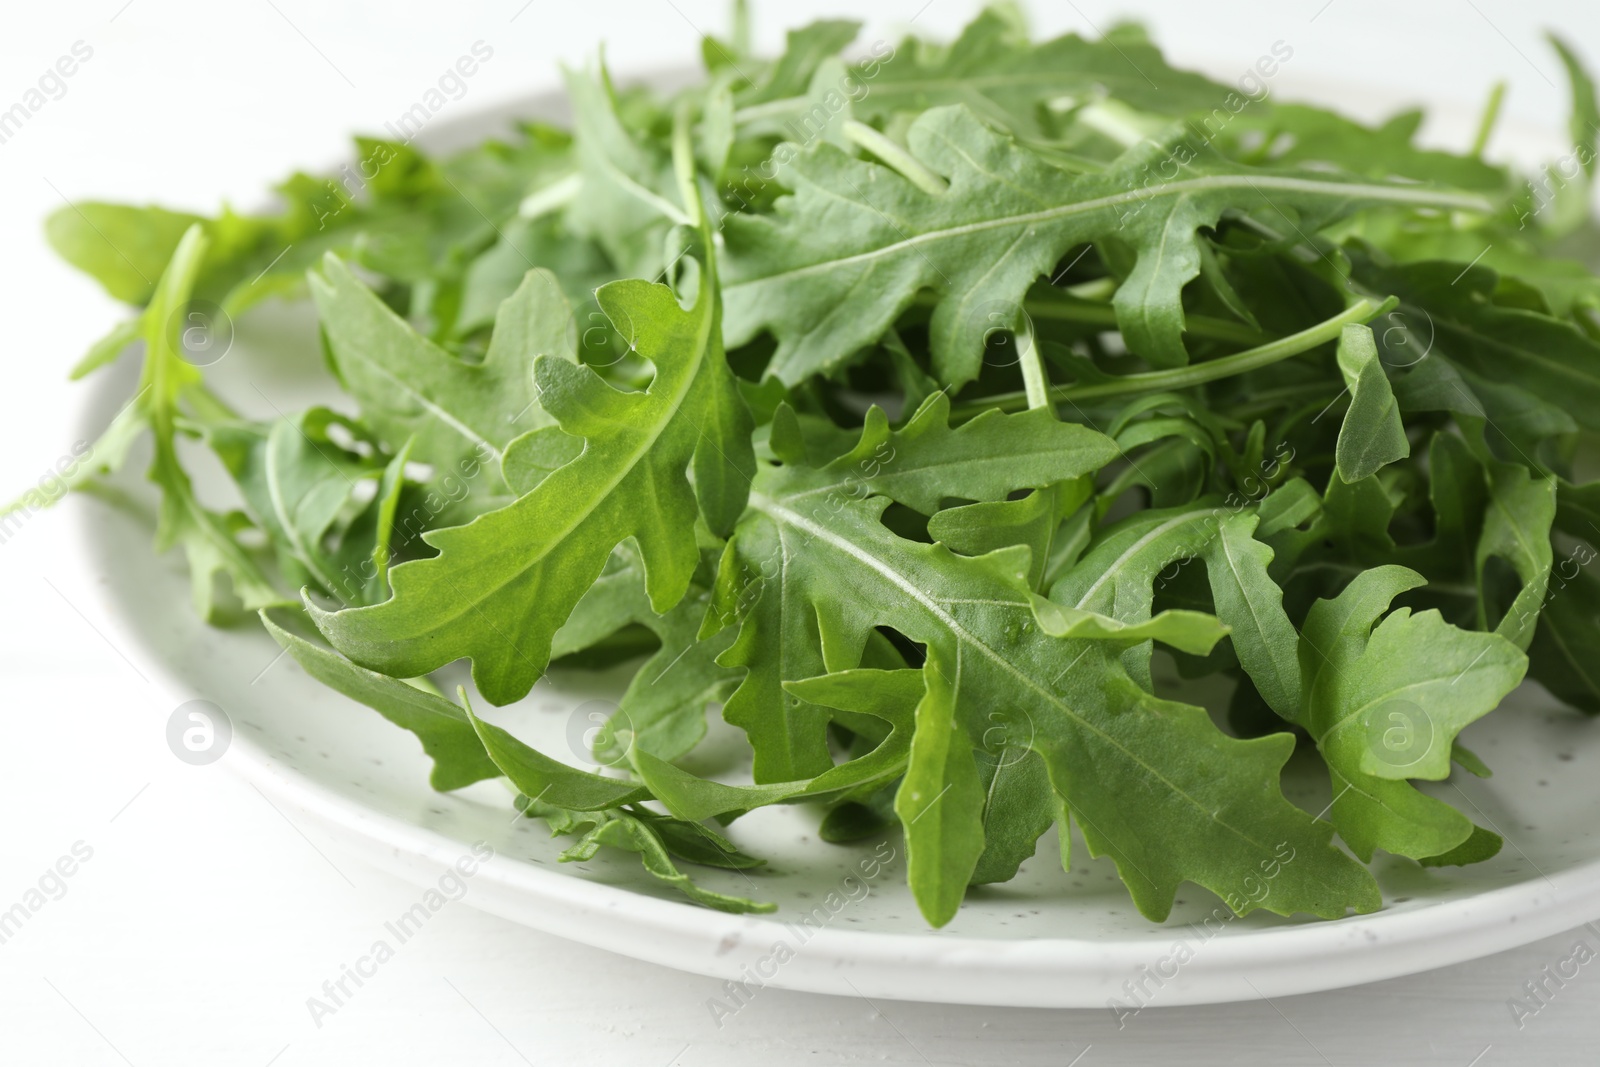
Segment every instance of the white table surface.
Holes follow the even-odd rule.
[[[218,764],[197,769],[175,759],[164,741],[165,720],[184,695],[161,691],[98,634],[92,582],[74,557],[71,506],[33,519],[0,547],[0,674],[6,679],[0,793],[8,817],[0,857],[0,909],[8,908],[79,841],[93,853],[0,951],[0,1063],[266,1066],[367,1063],[786,1065],[803,1063],[1072,1064],[1594,1064],[1600,1031],[1600,964],[1585,967],[1519,1028],[1507,1003],[1581,940],[1600,952],[1600,934],[1585,929],[1445,971],[1342,991],[1223,1007],[1146,1010],[1119,1031],[1109,1011],[985,1010],[765,992],[719,1030],[706,1006],[718,984],[565,942],[456,904],[449,907],[335,1015],[313,1023],[305,1002],[415,897],[410,886],[341,854]],[[63,372],[118,311],[91,283],[54,259],[41,237],[40,219],[66,196],[157,202],[210,212],[223,198],[246,206],[288,168],[338,159],[348,132],[377,127],[406,109],[475,40],[495,49],[454,110],[486,106],[553,84],[556,60],[581,61],[603,37],[617,71],[689,62],[697,55],[697,29],[722,30],[724,5],[696,0],[555,4],[542,0],[364,3],[353,0],[80,0],[9,6],[0,42],[0,110],[81,39],[94,55],[0,152],[1,288],[0,496],[32,482],[71,447],[80,397]],[[1551,126],[1563,121],[1559,69],[1537,33],[1558,26],[1600,61],[1600,7],[1540,0],[1211,2],[1039,3],[1032,6],[1040,29],[1093,31],[1125,12],[1141,13],[1178,57],[1240,72],[1279,39],[1296,50],[1274,89],[1343,78],[1396,88],[1396,96],[1478,100],[1497,77],[1513,81],[1507,119]],[[972,14],[967,0],[894,0],[873,6],[872,35],[905,27],[946,34]],[[756,2],[757,36],[770,50],[786,26],[848,5],[804,0],[771,6]]]

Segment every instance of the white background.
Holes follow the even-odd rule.
[[[69,513],[38,516],[0,549],[0,673],[5,681],[0,757],[0,910],[10,905],[79,840],[94,850],[67,888],[0,950],[0,1063],[283,1066],[359,1063],[606,1064],[984,1063],[1094,1065],[1115,1063],[1430,1064],[1594,1063],[1600,1030],[1600,965],[1589,967],[1519,1031],[1506,1004],[1541,968],[1565,955],[1579,932],[1449,970],[1353,990],[1217,1008],[1147,1010],[1119,1033],[1108,1013],[970,1009],[766,992],[719,1031],[703,1006],[716,984],[540,935],[458,904],[448,907],[336,1016],[314,1026],[305,999],[370,945],[383,919],[413,902],[416,891],[309,836],[220,764],[194,769],[171,756],[162,731],[177,698],[148,683],[97,631],[91,584],[74,558]],[[617,72],[695,61],[699,29],[724,32],[725,5],[688,0],[561,4],[537,0],[365,3],[354,0],[100,0],[11,6],[0,42],[0,111],[80,39],[95,54],[0,152],[0,324],[0,496],[32,483],[72,445],[80,397],[63,372],[120,312],[92,283],[53,259],[39,222],[66,197],[151,201],[210,213],[224,200],[248,207],[288,169],[339,159],[347,133],[375,130],[413,103],[477,39],[495,49],[455,109],[473,109],[554,85],[557,60],[582,61],[602,38]],[[1395,90],[1393,99],[1479,100],[1496,78],[1513,82],[1506,120],[1555,127],[1564,120],[1559,68],[1538,32],[1556,26],[1600,60],[1600,12],[1586,2],[1126,2],[1036,3],[1039,30],[1093,32],[1124,12],[1143,16],[1177,57],[1221,73],[1240,72],[1280,38],[1296,50],[1275,89],[1342,79]],[[869,33],[950,33],[973,13],[968,0],[897,0],[874,5]],[[771,51],[787,26],[848,7],[805,0],[770,6],[756,2],[757,38]]]

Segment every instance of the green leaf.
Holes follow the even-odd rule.
[[[1558,34],[1550,33],[1547,38],[1561,60],[1570,84],[1572,101],[1569,119],[1569,134],[1574,145],[1587,150],[1581,157],[1584,173],[1591,177],[1596,172],[1597,140],[1600,136],[1600,103],[1594,81],[1572,46]]]
[[[710,487],[739,484],[739,475],[714,479],[712,471],[749,469],[751,450],[742,405],[725,365],[718,330],[713,274],[691,310],[683,310],[668,287],[633,281],[612,283],[600,290],[600,304],[656,366],[656,378],[643,393],[624,393],[607,384],[592,371],[558,358],[541,357],[534,368],[542,404],[565,432],[585,440],[583,451],[509,506],[482,515],[466,526],[431,531],[424,537],[440,554],[400,565],[389,573],[395,596],[382,604],[335,613],[313,609],[313,618],[333,645],[357,662],[386,673],[420,675],[461,657],[471,658],[477,688],[493,703],[504,704],[522,697],[545,671],[554,634],[602,570],[614,547],[630,538],[637,540],[652,608],[663,613],[683,598],[700,557],[693,530]],[[707,518],[723,521],[736,500],[729,495],[712,501]]]
[[[359,599],[362,604],[374,603],[387,598],[390,592],[387,580],[397,515],[406,484],[405,471],[409,458],[410,444],[409,440],[390,461],[379,481],[372,503],[364,514],[348,530],[339,547],[339,555],[344,558],[353,555],[352,547],[358,551],[367,543],[370,534],[372,572]],[[346,558],[341,565],[341,570],[365,564]]]
[[[612,766],[623,764],[631,750],[638,749],[665,760],[675,759],[693,749],[705,735],[707,706],[724,701],[738,681],[738,673],[715,662],[732,641],[731,631],[699,640],[699,629],[708,605],[708,595],[697,587],[664,616],[652,611],[640,567],[631,553],[617,553],[625,562],[613,566],[587,592],[552,643],[553,654],[576,652],[630,624],[646,627],[658,637],[661,646],[637,668],[608,723],[593,736],[593,756]]]
[[[765,866],[766,861],[741,851],[727,839],[709,827],[658,814],[644,807],[635,807],[628,813],[650,828],[660,839],[665,849],[672,855],[692,863],[732,870],[751,870]]]
[[[383,477],[387,466],[381,456],[366,457],[339,444],[329,433],[335,426],[370,447],[363,429],[350,420],[324,408],[311,408],[292,421],[286,417],[268,426],[246,423],[228,423],[208,428],[208,440],[237,483],[256,522],[278,548],[280,570],[296,586],[313,582],[322,590],[348,604],[364,601],[370,575],[350,565],[355,560],[375,560],[378,529],[388,532],[388,524],[374,524],[372,542],[358,543],[342,562],[336,546],[327,543],[337,521],[351,518],[358,483]]]
[[[1049,134],[1048,105],[1064,99],[1075,102],[1110,95],[1141,110],[1172,116],[1219,106],[1231,90],[1196,74],[1174,69],[1147,39],[1107,38],[1091,41],[1072,33],[1034,45],[1014,20],[995,8],[984,10],[952,43],[936,47],[912,37],[891,48],[881,41],[860,65],[860,80],[869,87],[856,106],[867,116],[886,119],[902,112],[920,112],[943,105],[963,104],[985,120],[1030,135]]]
[[[1336,463],[1338,476],[1346,482],[1354,482],[1372,475],[1384,466],[1410,456],[1410,447],[1397,403],[1380,359],[1371,329],[1363,325],[1349,325],[1344,328],[1338,348],[1338,363],[1351,399],[1339,432]]]
[[[1434,340],[1430,358],[1440,357],[1491,382],[1516,386],[1567,412],[1587,429],[1600,429],[1600,346],[1569,322],[1523,308],[1499,306],[1493,300],[1498,275],[1486,267],[1444,262],[1423,262],[1384,268],[1369,265],[1357,271],[1362,284],[1397,295],[1410,329],[1425,337],[1430,323]]]
[[[1306,706],[1305,722],[1329,768],[1334,796],[1330,811],[1342,837],[1357,855],[1368,860],[1377,848],[1418,859],[1442,856],[1461,846],[1474,833],[1473,823],[1451,807],[1416,790],[1406,778],[1441,780],[1449,774],[1453,742],[1461,729],[1490,711],[1522,680],[1527,660],[1514,644],[1497,635],[1464,631],[1445,623],[1435,610],[1415,614],[1401,607],[1380,620],[1396,595],[1425,584],[1421,576],[1403,567],[1385,566],[1362,572],[1335,599],[1318,601],[1306,616],[1300,651]]]
[[[677,818],[697,822],[708,818],[742,813],[760,806],[841,795],[855,796],[868,794],[894,781],[904,772],[912,741],[914,712],[924,697],[924,673],[916,670],[881,670],[862,668],[786,683],[786,689],[814,704],[873,717],[887,724],[889,731],[873,749],[807,780],[740,786],[699,778],[638,746],[628,752],[636,771],[654,794]]]
[[[798,29],[787,31],[785,51],[754,84],[739,92],[735,101],[743,108],[799,96],[805,93],[822,63],[850,44],[858,34],[861,23],[849,20],[818,20]]]
[[[1488,561],[1497,557],[1508,562],[1523,584],[1495,622],[1494,629],[1522,650],[1529,648],[1550,583],[1553,557],[1550,533],[1556,510],[1556,484],[1554,478],[1537,478],[1520,465],[1493,463],[1488,468],[1490,488],[1475,560],[1475,570],[1479,593],[1479,626],[1488,629],[1491,621],[1489,613],[1495,598],[1485,578]]]
[[[1205,656],[1230,631],[1215,616],[1182,609],[1164,611],[1141,622],[1129,623],[1081,609],[1065,607],[1037,597],[1033,603],[1036,618],[1042,630],[1056,637],[1090,639],[1115,643],[1124,648],[1156,640],[1194,656]]]
[[[881,408],[870,408],[859,441],[853,449],[828,466],[842,472],[854,468],[860,485],[925,514],[934,514],[946,498],[997,502],[1016,489],[1045,486],[1102,468],[1121,453],[1103,434],[1083,426],[1057,421],[1048,410],[1038,409],[1008,415],[992,409],[952,429],[948,394],[940,391],[929,398],[900,429],[892,432]]]
[[[815,630],[797,629],[790,640],[825,652],[833,669],[849,669],[875,626],[888,626],[927,648],[947,679],[960,678],[960,687],[947,689],[955,718],[972,736],[981,733],[998,694],[1033,726],[1030,746],[1044,758],[1052,785],[1083,826],[1093,854],[1113,854],[1139,908],[1154,919],[1166,915],[1179,883],[1190,879],[1224,893],[1271,858],[1275,843],[1288,841],[1298,856],[1258,901],[1240,902],[1239,907],[1327,914],[1378,905],[1371,877],[1328,844],[1332,830],[1287,803],[1278,790],[1278,775],[1294,744],[1287,734],[1245,742],[1225,737],[1199,708],[1157,700],[1132,681],[1119,665],[1116,642],[1057,639],[1036,626],[1025,580],[1026,554],[1009,551],[973,559],[897,537],[879,522],[886,498],[846,501],[825,519],[806,513],[804,499],[829,474],[792,466],[760,470],[748,514],[735,533],[723,573],[742,565],[756,569],[772,544],[806,545],[773,557],[775,569],[769,581],[821,623]],[[754,610],[744,619],[739,646],[775,648],[770,630],[783,619]],[[924,869],[949,872],[964,867],[973,841],[965,832],[953,840],[957,853],[950,861],[926,851],[940,848],[941,837],[924,843]],[[948,912],[947,879],[935,878],[925,902],[939,915]],[[931,752],[951,751],[935,740]]]
[[[1401,176],[1416,181],[1437,182],[1493,194],[1504,191],[1510,180],[1506,170],[1470,156],[1416,147],[1415,140],[1425,115],[1417,109],[1401,112],[1377,125],[1366,125],[1329,110],[1305,105],[1274,102],[1270,107],[1245,109],[1221,131],[1230,153],[1249,159],[1263,154],[1279,165],[1330,165],[1379,180]],[[1261,146],[1252,152],[1244,148],[1248,142]]]
[[[69,376],[72,380],[78,380],[113,362],[128,348],[141,338],[143,327],[141,317],[136,316],[120,322],[90,348],[83,358],[73,366]]]
[[[1539,616],[1537,629],[1529,650],[1531,676],[1563,702],[1591,715],[1600,714],[1600,660],[1593,651],[1600,647],[1600,580],[1586,570],[1580,569],[1562,577],[1556,595],[1551,597]],[[1575,561],[1586,557],[1572,556]]]
[[[500,770],[521,793],[537,801],[576,811],[598,811],[646,799],[649,792],[637,784],[580,770],[559,762],[524,744],[506,730],[483,721],[472,712],[464,688],[458,691],[467,718],[489,756]]]
[[[129,304],[144,305],[154,295],[157,284],[189,229],[206,221],[199,216],[152,207],[142,208],[95,202],[82,202],[57,209],[46,221],[46,236],[56,253],[76,267],[94,277],[112,297]]]
[[[1051,785],[1048,769],[1042,757],[1028,746],[1028,738],[1019,728],[1025,723],[1007,723],[1003,713],[992,713],[991,718],[998,721],[980,735],[973,747],[983,791],[981,809],[983,850],[968,881],[975,886],[1009,881],[1016,876],[1022,863],[1036,854],[1038,840],[1060,818],[1061,802]]]
[[[1299,721],[1301,701],[1298,636],[1283,607],[1283,592],[1267,573],[1274,552],[1252,536],[1258,520],[1253,511],[1200,506],[1167,510],[1145,510],[1105,530],[1076,565],[1052,587],[1048,599],[1064,608],[1106,616],[1125,625],[1150,626],[1156,587],[1172,564],[1191,559],[1203,559],[1218,619],[1225,625],[1241,664],[1271,708],[1291,723]],[[1149,688],[1149,649],[1133,649],[1123,658],[1133,675]],[[1217,637],[1202,627],[1194,651],[1204,654]]]
[[[481,780],[499,777],[502,773],[485,749],[462,707],[423,688],[359,667],[334,652],[298,636],[275,621],[267,610],[259,614],[264,627],[309,675],[325,685],[381,713],[390,723],[414,733],[433,762],[430,783],[435,790],[451,791]]]
[[[492,246],[477,255],[466,269],[461,282],[461,304],[454,330],[459,336],[493,325],[503,302],[524,285],[529,269],[548,270],[556,279],[584,328],[578,332],[580,349],[598,348],[599,335],[609,331],[590,329],[605,322],[593,300],[593,290],[616,276],[609,262],[594,243],[571,233],[559,216],[548,216],[534,219],[516,218],[505,223]],[[594,361],[604,363],[615,357],[608,355]],[[545,324],[545,331],[557,324]]]
[[[1058,422],[1045,410],[1006,415],[993,410],[953,430],[948,423],[948,397],[941,392],[929,398],[901,430],[892,432],[881,409],[870,409],[857,446],[817,471],[798,467],[790,505],[823,525],[857,499],[876,493],[923,512],[935,512],[944,496],[993,501],[1020,489],[1043,487],[1091,472],[1117,456],[1115,445],[1095,430]],[[740,551],[725,557],[715,589],[715,616],[729,620],[752,611],[761,624],[746,626],[720,662],[731,667],[745,667],[748,672],[724,709],[724,719],[745,730],[755,751],[755,778],[762,782],[797,780],[814,776],[832,764],[826,741],[827,713],[781,691],[781,683],[857,666],[827,659],[828,637],[840,620],[856,615],[865,605],[829,598],[810,604],[791,595],[786,575],[806,569],[798,559],[810,550],[812,537],[784,524],[746,525]]]
[[[1067,175],[984,125],[963,107],[928,110],[909,127],[907,141],[918,163],[950,183],[947,192],[935,196],[882,165],[853,159],[823,143],[801,154],[788,172],[796,192],[772,217],[739,215],[727,222],[729,343],[741,344],[762,329],[770,330],[779,342],[768,371],[789,385],[838,366],[882,334],[925,288],[939,294],[929,328],[933,367],[944,384],[958,387],[976,376],[995,307],[1018,308],[1030,286],[1074,246],[1112,236],[1137,253],[1136,264],[1115,294],[1116,317],[1128,347],[1159,367],[1184,364],[1182,287],[1199,273],[1198,231],[1230,212],[1308,212],[1323,220],[1365,204],[1471,207],[1478,199],[1412,186],[1368,185],[1323,172],[1314,175],[1249,170],[1170,143],[1146,142],[1123,155],[1105,173]],[[1152,184],[1147,173],[1165,161],[1180,178]],[[1183,152],[1187,167],[1170,163]]]
[[[578,843],[562,854],[561,859],[568,862],[588,860],[603,845],[639,854],[645,870],[661,881],[677,889],[693,902],[734,914],[769,913],[778,909],[776,905],[723,894],[698,886],[674,865],[660,836],[642,819],[625,814],[607,812],[608,817],[597,822]]]
[[[495,464],[512,439],[549,421],[539,406],[532,367],[538,355],[573,361],[571,311],[553,275],[543,271],[529,271],[520,287],[500,308],[494,336],[483,362],[472,364],[436,346],[416,332],[355,277],[347,265],[330,255],[310,281],[334,364],[344,387],[361,403],[364,420],[386,440],[396,445],[410,439],[416,459],[449,469],[475,463]]]
[[[604,65],[594,72],[565,71],[565,80],[574,115],[576,150],[583,191],[573,199],[566,215],[574,231],[597,242],[626,276],[657,277],[666,263],[663,253],[665,236],[670,225],[691,225],[691,217],[671,198],[674,185],[670,160],[658,144],[640,141],[618,115],[616,95]]]
[[[239,542],[227,519],[202,506],[177,455],[176,428],[180,396],[199,383],[199,371],[181,357],[177,337],[207,242],[199,226],[192,226],[182,237],[144,312],[145,365],[133,406],[149,422],[154,444],[154,455],[148,477],[162,489],[155,545],[158,552],[182,545],[189,561],[194,608],[201,617],[211,621],[216,611],[216,578],[226,574],[235,594],[248,611],[286,602],[254,559]]]
[[[1029,585],[1041,592],[1060,567],[1070,564],[1085,542],[1089,512],[1079,510],[1094,490],[1091,481],[1086,477],[1032,492],[1020,499],[984,502],[942,509],[931,517],[928,526],[929,536],[961,554],[976,556],[1016,545],[1028,546],[1031,554]],[[1063,524],[1075,513],[1081,514],[1081,520],[1069,526]]]
[[[984,849],[984,789],[974,760],[971,741],[956,716],[963,682],[959,656],[947,666],[940,662],[941,653],[931,648],[925,667],[926,694],[916,708],[916,722],[906,774],[896,795],[895,811],[905,830],[909,886],[922,914],[932,927],[944,926],[955,916]]]

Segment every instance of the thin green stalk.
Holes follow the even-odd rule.
[[[747,0],[735,0],[732,13],[730,39],[735,54],[742,58],[750,56],[752,47],[752,32]]]
[[[1504,81],[1496,83],[1492,88],[1477,129],[1469,154],[1475,158],[1481,158],[1499,115],[1507,87]]]
[[[1020,365],[1024,381],[1028,409],[1035,409],[1050,406],[1049,390],[1050,386],[1028,318],[1024,315],[1014,332],[1014,341],[1017,347]]]
[[[851,141],[876,157],[882,162],[898,172],[919,188],[933,196],[943,195],[948,189],[947,183],[918,160],[907,150],[877,130],[860,122],[852,120],[843,124],[843,133]]]
[[[518,215],[526,219],[536,219],[564,208],[582,191],[582,180],[579,174],[573,173],[555,181],[527,195],[519,204]]]
[[[1025,309],[1037,320],[1078,322],[1115,327],[1117,323],[1115,308],[1107,304],[1092,304],[1082,301],[1066,300],[1050,297],[1036,297],[1025,300]],[[1204,315],[1185,315],[1185,333],[1196,337],[1254,345],[1266,343],[1270,338],[1261,332],[1244,324]]]
[[[1071,322],[1117,328],[1116,310],[1110,305],[1095,302],[1092,296],[1085,299],[1065,299],[1052,296],[1031,296],[1024,299],[1023,307],[1027,315],[1036,321],[1057,322]],[[1204,315],[1186,315],[1184,333],[1194,337],[1254,346],[1267,343],[1271,337],[1244,324]],[[918,295],[917,304],[924,307],[935,307],[941,298],[937,293],[928,292]],[[1097,288],[1083,290],[1098,295],[1103,291],[1107,297],[1114,291],[1115,283],[1100,289],[1098,281],[1083,284]]]
[[[698,189],[691,137],[691,118],[690,107],[686,101],[678,109],[675,115],[671,141],[673,168],[679,194],[684,204],[686,224],[698,228],[702,226],[704,219],[704,207]]]
[[[1108,381],[1051,386],[1051,392],[1057,403],[1141,393],[1179,390],[1257,370],[1337,339],[1346,324],[1367,322],[1393,309],[1399,301],[1392,297],[1379,302],[1364,297],[1338,315],[1299,332],[1232,355],[1189,366],[1127,375]],[[1029,405],[1026,391],[993,395],[952,408],[954,418],[970,417],[991,408],[1009,411],[1021,410]]]
[[[1112,299],[1119,284],[1116,278],[1108,275],[1103,277],[1061,287],[1066,294],[1087,301],[1107,302]]]

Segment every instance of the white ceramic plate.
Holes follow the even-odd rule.
[[[1061,872],[1051,836],[1014,882],[973,892],[955,920],[944,930],[928,931],[907,894],[897,838],[843,848],[816,841],[814,814],[794,809],[762,810],[733,825],[731,837],[771,862],[759,875],[695,869],[696,878],[716,889],[778,902],[775,916],[735,917],[689,905],[642,873],[635,857],[604,852],[583,865],[555,862],[564,842],[514,814],[504,788],[488,782],[445,796],[427,788],[428,762],[411,735],[313,682],[254,624],[223,631],[202,626],[190,609],[186,575],[176,555],[152,561],[150,515],[92,500],[81,507],[85,562],[101,579],[102,615],[174,695],[219,704],[233,721],[234,741],[224,760],[301,820],[313,820],[351,851],[420,885],[431,885],[476,842],[488,842],[496,856],[472,877],[467,900],[482,909],[551,933],[649,961],[760,987],[983,1005],[1098,1007],[1115,997],[1128,1004],[1207,1003],[1315,991],[1422,971],[1517,946],[1600,916],[1600,728],[1562,710],[1544,693],[1527,688],[1466,735],[1466,742],[1495,768],[1495,779],[1443,782],[1437,792],[1508,838],[1504,853],[1484,865],[1434,871],[1386,858],[1376,865],[1387,906],[1376,914],[1320,923],[1263,916],[1205,924],[1221,905],[1210,893],[1187,885],[1168,924],[1156,926],[1137,915],[1108,860],[1093,861],[1078,847],[1070,876]],[[270,304],[239,324],[233,350],[210,371],[220,393],[259,417],[293,409],[337,396],[320,365],[313,322],[305,309]],[[490,716],[551,755],[582,764],[591,703],[620,693],[623,676],[561,671],[544,680],[527,700]],[[429,148],[453,148],[504,129],[510,115],[560,117],[560,101],[543,97],[429,129]],[[83,435],[91,439],[129,396],[132,367],[120,366],[95,383]],[[1285,785],[1291,797],[1316,812],[1328,797],[1313,768],[1292,764]],[[134,501],[150,501],[137,454],[118,484]],[[714,732],[703,767],[733,758],[738,739]]]

